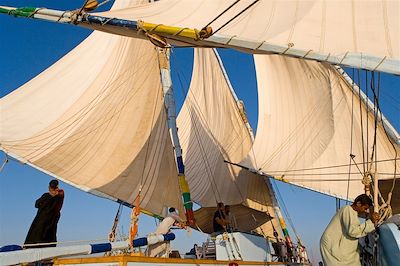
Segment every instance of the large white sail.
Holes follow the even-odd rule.
[[[297,1],[265,1],[243,0],[234,4],[234,0],[163,0],[153,4],[125,8],[96,14],[106,17],[133,20],[141,20],[157,24],[200,29],[209,24],[217,34],[196,43],[198,45],[214,45],[230,47],[247,50],[253,53],[277,53],[354,66],[360,68],[377,69],[398,74],[400,66],[400,45],[398,36],[400,36],[400,2],[375,0],[367,1],[329,1],[319,0]],[[86,25],[97,29],[109,31],[119,34],[138,36],[136,33],[114,27]],[[175,39],[179,40],[178,36],[169,36],[171,40]],[[233,3],[232,8],[223,13]],[[238,18],[229,21],[239,14]],[[177,45],[185,45],[184,42]]]
[[[91,193],[132,204],[142,185],[141,207],[156,214],[162,214],[165,206],[173,206],[182,209],[182,205],[173,150],[168,131],[160,81],[160,73],[157,54],[153,45],[147,41],[95,32],[77,47],[45,71],[18,89],[0,100],[1,108],[0,140],[1,149],[24,162],[64,181]]]
[[[249,180],[256,177],[238,167],[225,163],[224,160],[235,161],[243,159],[250,150],[252,143],[250,135],[239,112],[236,102],[233,97],[216,57],[212,49],[195,49],[194,65],[190,89],[177,119],[184,160],[186,167],[186,174],[194,200],[203,206],[216,206],[217,201],[227,204],[239,204],[247,198]]]
[[[387,136],[381,123],[377,126],[376,153],[373,159],[379,162],[370,168],[368,164],[363,165],[363,161],[371,161],[371,154],[374,141],[374,115],[371,111],[367,113],[367,108],[353,91],[351,87],[331,65],[273,55],[256,55],[255,59],[259,96],[259,118],[257,132],[253,150],[242,164],[277,177],[282,177],[289,182],[324,193],[346,199],[351,199],[364,191],[361,181],[362,177],[357,168],[370,170],[373,174],[376,168],[378,179],[390,179],[394,177],[395,151]],[[354,154],[357,167],[350,158],[350,154]],[[397,160],[397,169],[400,169],[400,162]],[[399,152],[399,147],[395,143],[395,147]],[[363,116],[361,121],[361,112]]]
[[[241,113],[232,93],[219,61],[213,49],[195,49],[193,75],[188,93],[177,120],[179,129],[179,135],[183,151],[183,156],[186,168],[186,177],[189,183],[193,200],[200,204],[203,208],[195,212],[198,226],[205,232],[212,232],[210,221],[217,202],[221,202],[232,205],[232,211],[237,216],[238,224],[242,224],[241,230],[248,231],[253,230],[271,219],[274,215],[270,193],[266,184],[262,177],[236,166],[224,162],[224,160],[235,161],[243,159],[248,153],[252,145],[252,140]],[[254,217],[254,221],[247,223],[241,223],[242,219],[246,219],[246,214]],[[264,228],[264,233],[272,236],[272,232]],[[277,226],[276,221],[272,222]]]

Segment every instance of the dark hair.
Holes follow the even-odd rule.
[[[57,188],[59,184],[58,180],[54,179],[53,181],[52,179],[49,183],[49,187],[53,189],[56,189]]]
[[[230,205],[226,205],[223,207],[227,208],[230,208]]]
[[[217,207],[219,207],[219,208],[224,206],[225,205],[221,202],[219,202],[218,204],[217,202]]]
[[[370,197],[365,194],[360,194],[362,195],[357,196],[355,200],[354,199],[354,203],[360,202],[362,205],[366,205],[373,206],[373,203]]]
[[[169,211],[170,213],[175,212],[175,208],[171,207],[170,209],[169,207]]]

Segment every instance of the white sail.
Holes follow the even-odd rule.
[[[212,232],[210,220],[215,210],[216,203],[221,202],[232,205],[232,213],[238,216],[237,219],[246,219],[245,213],[255,215],[251,223],[237,223],[242,225],[241,230],[250,231],[269,221],[274,215],[270,193],[266,184],[262,177],[236,166],[224,162],[224,160],[235,161],[243,159],[248,153],[252,145],[252,140],[241,113],[229,87],[229,82],[224,75],[222,67],[216,56],[216,51],[209,49],[195,49],[193,74],[188,94],[177,119],[180,137],[186,169],[186,177],[188,181],[193,199],[203,207],[195,213],[198,226],[205,232]]]
[[[217,201],[227,204],[239,204],[247,198],[248,182],[252,175],[238,167],[225,163],[224,159],[231,161],[240,160],[246,156],[251,147],[251,137],[238,110],[236,103],[231,93],[226,80],[212,49],[195,49],[194,65],[190,89],[177,119],[184,160],[186,167],[186,176],[190,186],[193,199],[202,206],[216,206]]]
[[[173,150],[168,131],[160,81],[160,73],[157,56],[154,46],[148,41],[95,32],[77,47],[45,71],[18,89],[0,100],[1,107],[0,142],[3,151],[55,177],[91,193],[132,204],[142,185],[141,207],[156,214],[162,214],[165,206],[173,206],[182,209],[182,203],[177,178],[177,173]]]
[[[141,20],[157,24],[201,29],[218,16],[216,20],[210,24],[214,31],[222,27],[216,34],[202,41],[197,42],[193,45],[213,45],[238,48],[254,53],[276,53],[353,66],[359,68],[376,69],[393,73],[400,73],[400,45],[398,36],[400,36],[400,2],[375,0],[367,1],[327,1],[319,0],[297,1],[259,1],[251,6],[256,0],[243,0],[236,3],[227,12],[223,13],[235,0],[163,0],[152,4],[125,8],[96,14],[106,17],[133,20]],[[119,29],[115,27],[101,27],[86,25],[101,30],[138,37],[137,33]],[[182,40],[177,36],[169,36],[170,40]],[[239,14],[237,18],[230,22],[228,21]],[[188,45],[182,42],[177,45]],[[228,22],[227,26],[221,27]]]
[[[259,118],[257,132],[253,150],[242,164],[277,177],[282,177],[288,182],[341,198],[353,198],[364,191],[361,181],[362,177],[357,168],[364,170],[364,166],[373,173],[376,167],[378,179],[390,179],[394,177],[395,151],[387,136],[381,123],[377,126],[376,154],[373,159],[379,162],[369,167],[368,163],[363,166],[363,162],[371,161],[370,157],[374,140],[374,117],[373,112],[367,112],[364,104],[360,103],[360,99],[353,91],[351,87],[331,65],[279,56],[256,55],[255,59],[259,96]],[[350,159],[350,154],[355,155],[356,167]],[[400,162],[397,160],[397,169],[400,169]],[[399,147],[395,144],[397,150],[399,155]],[[362,121],[360,111],[363,116]]]

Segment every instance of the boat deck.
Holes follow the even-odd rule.
[[[147,265],[145,266],[155,265],[159,266],[164,265],[194,265],[198,266],[205,265],[226,265],[224,266],[233,265],[294,265],[311,265],[309,264],[290,263],[276,262],[232,261],[218,260],[196,259],[170,258],[153,258],[140,256],[118,255],[117,256],[101,257],[79,258],[74,258],[58,259],[54,260],[54,265],[108,265],[117,266],[140,265]]]

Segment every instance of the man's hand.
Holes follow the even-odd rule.
[[[377,212],[373,212],[370,214],[370,218],[372,222],[376,225],[380,218],[380,216]]]

